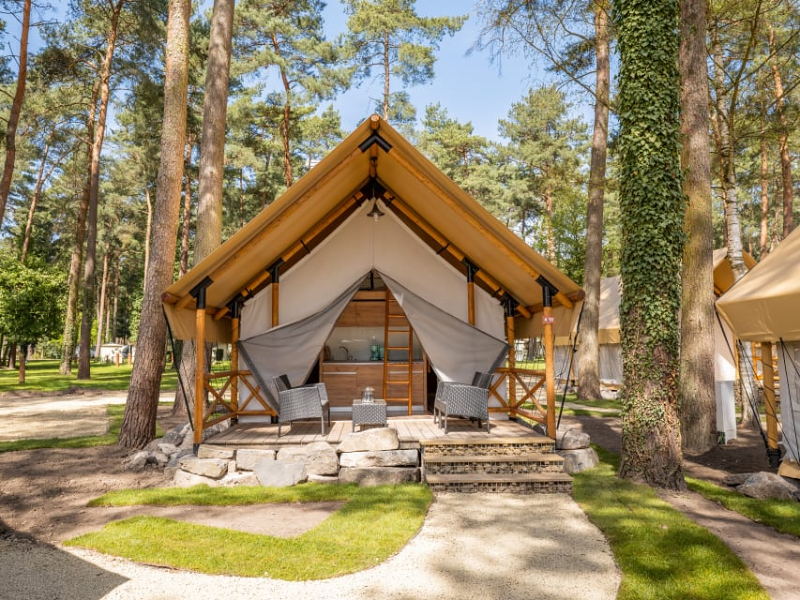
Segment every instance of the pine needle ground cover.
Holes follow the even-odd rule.
[[[603,460],[599,467],[574,475],[574,496],[589,518],[606,536],[623,575],[618,600],[720,600],[768,600],[768,596],[755,577],[735,554],[720,540],[659,499],[650,487],[617,478],[614,455],[597,449]]]
[[[82,547],[132,560],[211,574],[271,578],[295,581],[330,578],[372,567],[398,552],[419,530],[432,500],[431,491],[424,485],[381,486],[361,488],[354,486],[307,484],[287,490],[264,488],[209,488],[202,486],[186,489],[143,490],[105,496],[94,503],[190,504],[201,498],[203,504],[238,506],[269,502],[300,502],[345,500],[344,506],[318,526],[295,538],[279,538],[181,522],[163,518],[137,517],[108,524],[102,530],[69,540],[66,545]]]

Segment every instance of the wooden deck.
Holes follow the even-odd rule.
[[[279,425],[266,423],[242,423],[234,425],[227,430],[206,440],[207,444],[252,448],[279,447],[285,445],[300,445],[321,441],[326,441],[335,446],[353,431],[350,419],[331,420],[331,425],[324,437],[320,433],[320,424],[318,420],[314,422],[293,422],[291,426],[283,425],[281,438],[277,434]],[[510,420],[491,420],[491,433],[486,432],[485,423],[483,428],[478,429],[477,424],[465,420],[453,419],[448,420],[448,434],[434,424],[432,415],[414,415],[416,416],[389,417],[388,426],[397,430],[401,443],[405,447],[415,447],[419,445],[420,440],[445,439],[466,439],[474,441],[514,438],[540,438],[545,437],[527,426]]]

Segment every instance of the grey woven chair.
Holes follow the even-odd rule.
[[[477,420],[478,428],[482,428],[482,421],[486,421],[487,433],[491,431],[488,412],[488,396],[493,374],[476,372],[472,384],[468,384],[440,381],[438,385],[434,403],[434,422],[447,433],[447,425],[448,417],[460,417]]]
[[[325,383],[309,384],[292,387],[286,374],[273,379],[278,391],[279,400],[278,421],[278,437],[281,437],[281,427],[283,423],[288,423],[295,420],[319,418],[321,423],[321,435],[325,436],[325,422],[330,426],[330,408]]]

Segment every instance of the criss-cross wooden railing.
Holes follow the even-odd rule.
[[[501,406],[489,408],[493,412],[507,412],[510,417],[520,416],[546,425],[548,407],[542,405],[537,395],[546,382],[546,372],[542,370],[511,367],[499,367],[495,372],[503,375],[490,387],[490,395],[499,400]],[[497,390],[505,381],[507,388],[505,397]]]
[[[244,415],[276,416],[275,412],[264,399],[261,388],[252,377],[252,373],[248,370],[234,371],[236,370],[205,373],[204,378],[204,387],[209,395],[209,403],[203,414],[203,427],[209,427],[227,419],[237,418]]]

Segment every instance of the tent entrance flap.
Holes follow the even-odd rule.
[[[368,273],[365,273],[354,283],[325,308],[305,318],[276,327],[264,333],[239,341],[239,348],[243,359],[259,385],[266,393],[266,401],[277,412],[277,393],[271,379],[281,374],[287,374],[292,384],[296,385],[305,381],[319,356],[337,320],[357,291]]]
[[[437,375],[441,380],[467,382],[471,381],[475,372],[493,372],[502,362],[509,348],[508,344],[455,317],[423,299],[381,272],[381,276],[402,308],[411,324]]]

